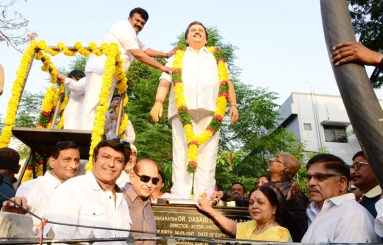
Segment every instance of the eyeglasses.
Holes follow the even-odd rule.
[[[351,169],[357,170],[361,168],[362,165],[367,165],[370,163],[364,162],[355,162],[351,167]]]
[[[318,182],[321,182],[329,178],[330,177],[339,176],[341,175],[333,174],[329,174],[317,173],[313,175],[307,174],[305,175],[305,179],[306,178],[308,182],[313,178]]]
[[[273,160],[271,161],[275,161],[279,163],[280,163],[287,168],[289,167],[286,165],[276,157],[275,157],[271,159]]]
[[[353,191],[357,189],[358,188],[354,185],[349,185],[347,188],[348,191]]]
[[[155,185],[157,185],[159,181],[159,178],[155,177],[152,178],[152,177],[145,175],[140,175],[134,172],[134,174],[135,174],[141,179],[139,180],[145,183],[147,183],[151,180],[152,180],[152,184]]]

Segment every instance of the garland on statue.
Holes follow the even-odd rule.
[[[208,51],[213,54],[217,61],[219,81],[219,88],[218,97],[216,101],[216,108],[211,122],[201,134],[197,135],[194,133],[184,93],[184,88],[182,79],[183,59],[185,51],[178,48],[174,58],[173,67],[174,73],[173,71],[172,79],[174,87],[175,99],[177,110],[180,117],[180,120],[184,128],[188,146],[187,153],[188,163],[187,172],[191,174],[195,173],[198,167],[198,154],[199,146],[207,142],[220,128],[225,114],[228,97],[228,71],[225,62],[224,55],[219,47],[208,47]]]

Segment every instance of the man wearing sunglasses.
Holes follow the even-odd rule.
[[[379,242],[374,230],[373,218],[368,211],[355,201],[355,195],[347,192],[348,179],[350,175],[350,170],[348,165],[340,158],[331,154],[317,154],[309,160],[306,166],[307,171],[306,175],[309,197],[312,202],[310,205],[309,210],[315,218],[309,227],[301,242],[302,243],[369,243]]]
[[[382,191],[374,175],[374,173],[365,156],[363,152],[359,151],[352,157],[353,163],[351,167],[351,177],[354,182],[355,186],[359,188],[364,194],[361,198],[361,200],[359,203],[369,211],[374,218],[378,214],[375,208],[375,204],[380,198]]]
[[[130,183],[126,183],[125,188],[125,198],[128,204],[129,212],[134,215],[131,216],[132,220],[131,230],[139,230],[149,232],[156,232],[156,226],[152,209],[150,197],[159,181],[158,175],[159,171],[157,164],[152,159],[141,159],[136,164],[130,174]],[[155,245],[156,241],[136,241],[134,245]],[[153,234],[132,232],[133,237],[148,236],[153,236]]]

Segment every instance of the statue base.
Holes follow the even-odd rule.
[[[172,236],[186,236],[196,238],[228,238],[233,237],[220,228],[213,218],[199,210],[194,205],[172,204],[153,204],[152,207],[156,223],[156,230],[159,235]],[[239,222],[243,222],[251,219],[249,215],[248,208],[228,207],[214,207],[214,209],[226,217]],[[177,244],[203,244],[199,242],[177,241]],[[157,244],[166,244],[166,241],[158,241]]]

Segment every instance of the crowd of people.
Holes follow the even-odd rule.
[[[306,173],[308,197],[294,180],[301,165],[295,157],[288,153],[282,152],[272,157],[266,170],[269,176],[260,176],[258,182],[248,194],[244,185],[239,182],[233,183],[230,191],[224,191],[214,178],[217,153],[219,130],[199,152],[199,169],[192,177],[186,172],[187,164],[186,151],[189,146],[185,138],[184,128],[175,106],[173,89],[170,96],[169,120],[173,123],[173,158],[172,193],[190,193],[193,183],[198,193],[215,186],[215,191],[210,197],[199,199],[196,206],[217,222],[227,233],[239,239],[285,242],[320,243],[380,243],[383,235],[383,194],[366,155],[361,151],[356,153],[352,159],[351,168],[343,159],[331,154],[317,154],[306,162]],[[34,232],[45,236],[49,230],[53,230],[56,239],[76,239],[89,237],[91,231],[96,238],[129,237],[129,229],[135,237],[155,235],[156,227],[152,206],[163,193],[165,177],[153,160],[145,158],[137,160],[137,149],[133,144],[136,135],[130,121],[125,132],[126,140],[121,140],[116,133],[118,118],[117,108],[120,104],[121,96],[114,93],[115,80],[109,94],[110,110],[106,112],[105,137],[93,150],[93,170],[84,175],[77,176],[80,166],[80,152],[77,143],[69,141],[60,141],[53,147],[49,161],[50,170],[42,176],[22,184],[17,189],[12,185],[19,170],[20,154],[9,148],[0,149],[0,171],[4,179],[0,188],[0,192],[12,198],[13,203],[5,198],[1,199],[2,211],[30,215],[27,210],[38,216],[32,216]],[[208,37],[205,27],[199,22],[192,22],[186,30],[185,37],[188,48],[185,52],[185,82],[197,80],[200,87],[187,94],[195,97],[190,104],[190,117],[195,130],[202,132],[213,118],[216,97],[210,96],[211,92],[217,92],[219,83],[216,76],[217,66],[214,58],[205,47]],[[175,54],[176,48],[166,53],[147,48],[136,36],[143,28],[149,17],[146,11],[136,7],[130,13],[128,20],[119,22],[109,30],[102,41],[108,43],[117,42],[126,72],[134,58],[163,71],[151,115],[155,123],[162,115],[162,105],[171,85],[174,58],[169,59],[165,66],[150,58],[170,58]],[[90,55],[84,72],[74,70],[66,76],[59,73],[57,78],[72,92],[64,115],[64,128],[89,130],[93,128],[94,114],[99,101],[98,95],[101,90],[104,70],[105,56]],[[370,50],[357,42],[336,44],[330,60],[336,65],[352,62],[383,67],[383,55]],[[226,217],[210,204],[220,200],[236,202],[237,207],[248,207],[251,220],[246,222],[236,222]],[[233,124],[238,118],[234,88],[229,74],[228,89],[229,115]],[[46,223],[43,219],[86,226],[97,225],[100,229]],[[211,78],[216,86],[210,86],[196,75],[201,69],[204,76]],[[135,241],[138,244],[155,244],[154,240]],[[199,101],[201,91],[209,96]],[[125,240],[109,244],[125,244]]]

